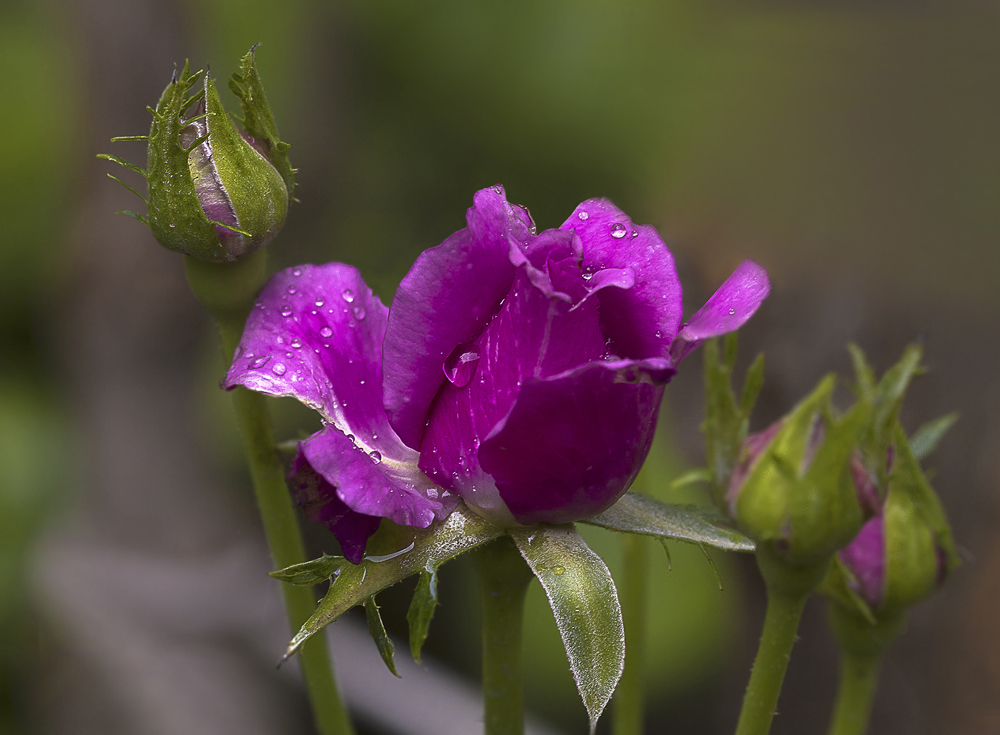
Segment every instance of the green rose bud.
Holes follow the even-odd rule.
[[[850,541],[861,526],[862,513],[850,471],[851,459],[860,432],[866,423],[870,409],[868,402],[860,402],[842,417],[835,417],[831,404],[831,396],[835,383],[834,376],[826,376],[810,396],[797,405],[789,415],[760,434],[750,436],[744,441],[726,493],[727,509],[742,530],[760,542],[769,543],[778,555],[794,563],[807,563],[823,559]]]
[[[246,133],[240,131],[222,105],[210,74],[191,73],[188,65],[174,75],[152,113],[154,119],[149,135],[114,140],[148,140],[148,162],[146,171],[111,156],[103,156],[145,176],[149,185],[146,216],[123,212],[147,224],[162,246],[203,260],[217,262],[239,260],[269,243],[283,226],[295,177],[287,158],[288,144],[280,141],[254,63],[254,49],[250,50],[230,85],[242,103]]]

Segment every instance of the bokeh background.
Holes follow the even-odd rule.
[[[574,0],[570,1],[250,0],[5,0],[0,6],[0,707],[0,734],[310,733],[310,723],[293,665],[274,671],[287,634],[225,398],[215,387],[223,371],[212,327],[185,287],[181,258],[161,250],[142,225],[113,213],[138,203],[104,175],[115,168],[94,154],[108,151],[142,164],[142,144],[107,142],[112,136],[145,133],[150,105],[185,57],[225,78],[252,43],[284,138],[291,142],[301,198],[271,253],[274,267],[339,259],[357,265],[386,303],[416,254],[460,228],[475,190],[498,182],[545,227],[557,226],[585,197],[609,196],[637,221],[655,223],[675,250],[691,314],[744,256],[756,258],[773,274],[773,294],[743,332],[741,364],[765,350],[768,378],[753,428],[779,417],[827,371],[850,374],[845,344],[854,340],[882,371],[914,340],[924,343],[928,371],[912,388],[902,419],[909,429],[955,409],[962,418],[928,462],[966,561],[941,592],[912,611],[907,631],[886,656],[872,733],[1000,733],[1000,543],[997,487],[1000,480],[1000,246],[1000,8],[994,0]],[[751,560],[715,554],[724,592],[698,550],[674,544],[671,571],[659,547],[649,549],[651,589],[647,670],[650,733],[726,733],[733,729],[762,619],[764,598]],[[460,559],[442,569],[442,600],[427,648],[431,663],[393,680],[347,619],[332,626],[340,678],[366,733],[447,732],[450,717],[454,732],[475,732],[478,616],[474,573]],[[773,732],[822,733],[833,699],[837,658],[820,601],[809,605]],[[530,598],[526,653],[527,698],[540,732],[584,733],[586,719],[538,588]],[[668,389],[657,447],[641,480],[642,489],[668,499],[698,501],[697,490],[671,491],[670,480],[702,460],[700,358],[694,355]],[[379,598],[404,660],[406,585]],[[312,419],[296,407],[275,402],[280,436],[292,437]],[[621,575],[619,539],[590,530],[586,537]],[[336,551],[331,536],[311,528],[312,551]]]

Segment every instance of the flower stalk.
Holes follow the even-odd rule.
[[[269,548],[277,568],[283,568],[306,561],[305,551],[281,462],[272,436],[270,417],[265,397],[240,387],[234,390],[231,395]],[[193,293],[210,312],[218,327],[226,362],[231,362],[243,330],[244,323],[256,296],[267,277],[265,249],[234,263],[213,263],[189,257],[185,258],[187,278]],[[325,638],[317,637],[303,646],[300,663],[319,732],[323,735],[352,735],[353,729],[338,691]],[[283,584],[282,589],[292,631],[297,631],[313,612],[316,604],[311,588]]]
[[[642,735],[645,715],[644,676],[647,623],[648,579],[648,543],[642,536],[629,534],[621,536],[624,564],[624,571],[619,583],[625,633],[628,642],[623,673],[614,697],[612,732],[616,735]]]
[[[503,536],[473,553],[481,578],[483,621],[483,667],[484,735],[521,735],[524,726],[522,670],[521,660],[524,602],[529,583],[534,576],[510,537]]]

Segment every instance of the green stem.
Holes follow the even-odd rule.
[[[307,560],[296,515],[284,477],[284,469],[273,440],[266,397],[238,386],[231,394],[234,408],[252,478],[255,494],[267,540],[276,568],[282,568]],[[188,281],[195,295],[211,313],[219,328],[226,365],[230,364],[255,298],[267,277],[265,249],[248,258],[234,263],[210,263],[189,257],[185,258]],[[323,735],[352,735],[353,729],[338,691],[329,654],[324,636],[314,636],[301,648],[300,663],[319,733]],[[281,584],[292,631],[296,632],[312,613],[317,602],[310,587]]]
[[[647,584],[648,554],[648,543],[642,536],[627,534],[621,537],[624,562],[624,573],[620,578],[619,591],[627,644],[624,670],[614,696],[615,700],[612,731],[616,735],[641,735],[644,731],[644,671],[646,640],[648,588]]]
[[[524,726],[522,672],[521,659],[524,600],[532,574],[510,537],[503,536],[474,552],[482,583],[484,731],[485,735],[521,735]]]
[[[877,683],[880,657],[855,656],[843,651],[841,660],[840,681],[834,712],[829,731],[830,735],[863,735],[866,731]]]
[[[862,735],[866,732],[875,693],[882,652],[899,634],[905,621],[905,613],[879,610],[874,625],[858,612],[832,601],[829,606],[830,623],[841,649],[840,683],[829,731],[829,735]]]
[[[758,651],[745,695],[736,735],[767,735],[775,711],[805,603],[812,589],[821,581],[829,566],[829,557],[815,564],[795,565],[788,563],[767,544],[760,544],[757,551],[757,561],[767,587],[768,601],[764,625]]]

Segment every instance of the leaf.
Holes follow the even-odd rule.
[[[919,460],[926,458],[935,448],[944,435],[958,419],[958,412],[953,412],[925,424],[918,429],[910,440],[911,449],[915,457]]]
[[[521,553],[547,594],[580,694],[589,716],[592,733],[621,676],[624,663],[624,631],[621,610],[613,580],[604,562],[586,544],[572,525],[514,529],[510,531]]]
[[[714,509],[690,505],[669,504],[638,493],[626,493],[617,503],[607,510],[582,522],[624,533],[635,533],[652,536],[662,539],[668,538],[709,545],[726,550],[752,552],[755,548],[754,542],[730,526],[727,519]]]
[[[290,566],[284,569],[268,573],[273,577],[288,583],[298,585],[314,585],[325,581],[336,574],[346,562],[343,556],[337,556],[325,554],[322,557]]]
[[[412,540],[409,546],[381,556],[368,556],[359,565],[345,564],[314,612],[291,641],[284,657],[286,659],[295,653],[306,640],[354,606],[371,596],[411,575],[449,560],[501,535],[503,528],[492,524],[460,505],[442,522],[437,522],[427,529],[399,528],[399,533],[407,532]]]
[[[705,468],[696,468],[685,473],[671,482],[670,488],[674,490],[689,485],[703,483],[711,483],[713,478],[711,473]]]
[[[369,632],[372,637],[385,664],[393,675],[400,679],[394,663],[394,655],[395,647],[388,635],[380,616],[374,595],[365,600],[364,604]]]
[[[428,633],[435,609],[438,604],[437,583],[437,569],[435,567],[421,572],[407,615],[407,620],[409,624],[409,637],[411,654],[417,663],[421,663],[420,654]]]

